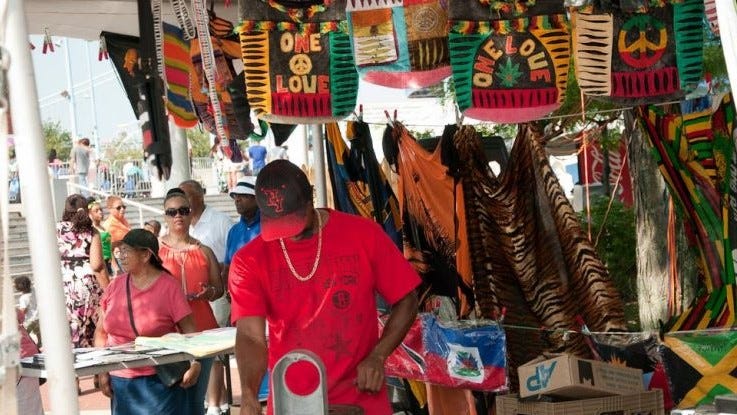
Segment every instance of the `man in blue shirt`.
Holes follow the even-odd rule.
[[[239,222],[233,225],[228,232],[226,246],[226,253],[224,262],[225,266],[221,275],[227,280],[229,268],[232,258],[241,247],[256,237],[261,231],[259,210],[255,198],[255,177],[251,176],[242,179],[237,184],[230,192],[230,196],[234,201],[236,209],[240,216]]]
[[[261,233],[260,214],[255,197],[255,176],[247,176],[240,180],[237,184],[230,192],[230,196],[234,201],[236,209],[240,216],[240,220],[230,228],[227,235],[226,250],[223,269],[221,275],[226,288],[230,264],[233,257],[238,250]],[[268,394],[268,375],[264,377],[258,396],[264,399]]]
[[[256,143],[248,148],[248,155],[251,161],[251,166],[253,175],[257,175],[261,169],[265,166],[266,163],[267,149],[259,143]]]

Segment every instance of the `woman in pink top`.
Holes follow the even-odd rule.
[[[172,188],[167,194],[164,201],[164,210],[168,233],[160,239],[160,246],[159,253],[164,265],[180,283],[181,290],[187,295],[197,331],[201,331],[219,327],[209,302],[219,298],[223,293],[223,288],[219,273],[219,264],[212,250],[189,235],[189,229],[191,221],[190,216],[191,211],[189,201],[183,191],[178,188]],[[210,370],[213,358],[201,359],[202,371],[195,390],[189,395],[194,399],[191,403],[194,413],[202,413]]]
[[[159,248],[156,236],[142,229],[134,229],[127,233],[120,243],[118,257],[127,273],[113,280],[104,294],[100,306],[100,322],[95,333],[95,347],[113,346],[133,342],[137,335],[156,337],[173,332],[191,333],[196,331],[191,312],[178,281],[167,272],[157,254]],[[111,398],[112,415],[175,415],[189,413],[187,407],[188,392],[184,390],[195,384],[202,368],[198,361],[190,361],[190,367],[179,384],[169,388],[160,381],[153,366],[120,370],[100,375],[100,388],[105,395]]]

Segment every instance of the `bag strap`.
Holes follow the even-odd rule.
[[[131,297],[131,291],[130,287],[131,281],[130,274],[127,274],[126,279],[126,287],[127,303],[128,313],[130,324],[136,337],[140,336],[136,328],[133,316],[132,304]]]

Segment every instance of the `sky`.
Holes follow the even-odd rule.
[[[137,133],[138,129],[135,117],[121,84],[110,60],[98,60],[99,41],[88,41],[70,38],[54,37],[55,51],[43,54],[43,36],[33,35],[30,40],[35,47],[32,53],[42,121],[59,121],[62,127],[79,137],[89,137],[94,143],[95,125],[101,146],[118,136],[119,131],[125,130],[130,134]],[[407,96],[411,91],[379,87],[361,82],[357,103],[365,106],[368,114],[375,119],[368,120],[382,123],[385,119],[382,113],[384,106],[390,111],[400,106],[406,109],[400,112],[400,118],[410,123],[423,123],[436,125],[441,128],[443,120],[438,120],[437,113],[418,110],[416,115],[414,109],[421,103],[407,103]],[[74,96],[74,102],[61,95],[65,90]],[[72,123],[72,113],[75,114],[75,129]],[[89,79],[93,79],[91,91]]]
[[[55,51],[43,54],[43,36],[33,35],[30,40],[35,47],[32,54],[42,121],[59,121],[62,127],[77,137],[89,137],[94,144],[95,126],[101,146],[108,142],[122,130],[133,133],[138,129],[134,114],[110,60],[98,61],[99,41],[89,41],[67,38],[53,37]],[[65,90],[74,95],[74,103],[61,95]],[[72,112],[76,126],[76,132],[72,122]]]

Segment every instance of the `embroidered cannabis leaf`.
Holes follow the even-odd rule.
[[[519,69],[519,64],[513,64],[511,58],[508,56],[506,62],[499,67],[496,75],[500,80],[502,85],[506,87],[512,87],[517,84],[518,79],[522,76],[522,72]]]

